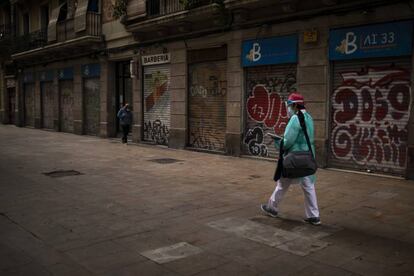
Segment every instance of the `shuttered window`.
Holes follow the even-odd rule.
[[[260,157],[273,158],[278,158],[278,150],[275,148],[273,140],[267,133],[283,135],[288,119],[285,102],[290,92],[296,91],[296,63],[289,65],[277,65],[254,67],[250,67],[246,69],[246,77],[245,116],[245,125],[243,141],[243,150],[244,154]]]
[[[41,82],[41,98],[42,116],[42,120],[43,128],[52,129],[54,129],[54,109],[55,105],[54,100],[54,95],[53,82]]]
[[[25,125],[27,126],[34,127],[35,123],[35,101],[34,84],[30,83],[31,84],[24,84],[24,117]]]
[[[168,145],[170,122],[171,94],[169,90],[170,84],[170,65],[166,64],[164,65],[150,66],[144,67],[144,140],[159,144]]]
[[[226,117],[226,100],[227,94],[226,61],[216,61],[214,62],[194,63],[189,66],[189,146],[196,148],[214,151],[225,151]]]
[[[409,58],[394,58],[392,59],[372,60],[345,62],[338,62],[334,64],[333,88],[331,95],[331,116],[329,165],[335,167],[385,173],[399,175],[403,175],[406,170],[409,110],[411,97],[411,67]]]

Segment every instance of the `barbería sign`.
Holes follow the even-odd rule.
[[[161,64],[170,63],[170,53],[163,53],[165,54],[150,55],[146,56],[142,56],[142,64],[143,66]]]

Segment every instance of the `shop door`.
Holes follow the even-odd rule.
[[[100,119],[100,88],[99,84],[100,78],[84,78],[84,90],[83,88],[84,95],[84,121],[85,119],[84,126],[85,134],[90,135],[99,135]]]
[[[54,129],[54,95],[53,82],[42,82],[41,85],[41,98],[42,112],[42,116],[43,128],[50,129]]]
[[[196,63],[189,66],[189,146],[195,148],[221,152],[225,150],[226,116],[226,96],[227,92],[226,65],[226,61],[218,61],[214,62]]]
[[[411,82],[410,78],[411,74],[410,59],[399,59],[395,58],[391,60],[372,60],[334,63],[333,90],[331,96],[331,118],[330,141],[329,165],[334,167],[367,171],[377,172],[404,176],[407,160],[408,125],[411,96],[410,88]]]
[[[15,117],[16,101],[16,97],[15,88],[7,88],[8,92],[9,102],[8,100],[9,105],[8,109],[9,113],[9,123],[11,124],[15,124],[16,122]]]
[[[127,103],[129,104],[131,110],[133,110],[132,89],[132,81],[130,73],[130,61],[125,61],[117,63],[116,68],[116,109],[114,113],[116,117],[118,111],[122,107]],[[116,122],[117,132],[121,133],[122,131],[119,125],[119,120],[120,119],[116,118]]]
[[[25,84],[24,87],[24,121],[26,126],[34,127],[35,123],[35,111],[34,88],[34,84]]]
[[[65,132],[74,133],[74,127],[73,108],[74,104],[73,93],[73,80],[63,80],[59,82],[60,94],[60,115],[61,131]]]
[[[169,89],[170,77],[170,65],[160,65],[154,66],[144,67],[144,140],[159,144],[168,145],[169,132],[170,126],[170,118],[171,96]]]
[[[243,153],[249,155],[260,157],[273,158],[278,158],[278,152],[274,145],[274,141],[267,133],[283,136],[288,119],[285,103],[289,94],[297,89],[296,84],[296,64],[292,65],[277,65],[254,67],[250,67],[246,69],[246,85],[245,108],[246,112],[245,117],[245,125],[243,141]]]

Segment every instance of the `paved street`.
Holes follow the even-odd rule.
[[[265,161],[172,149],[147,145],[123,145],[117,140],[106,139],[0,125],[0,270],[2,275],[231,275],[414,275],[414,182],[389,178],[320,169],[317,176],[317,190],[323,226],[315,227],[302,223],[303,211],[303,196],[300,187],[292,187],[282,205],[280,219],[263,216],[259,209],[260,203],[266,202],[274,186],[272,179],[274,163]]]

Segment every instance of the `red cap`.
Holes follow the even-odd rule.
[[[301,94],[297,92],[294,92],[290,94],[288,98],[288,102],[287,100],[288,105],[295,103],[297,103],[303,105],[305,104],[304,99],[304,98]]]

